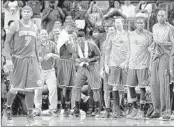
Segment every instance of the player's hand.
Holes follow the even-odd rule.
[[[49,53],[44,56],[44,60],[47,60],[52,57],[52,53]]]
[[[109,68],[107,64],[105,64],[105,71],[108,75],[109,73]]]
[[[13,64],[11,60],[6,60],[6,69],[9,69],[7,70],[12,71],[14,67],[13,68]]]
[[[125,69],[129,68],[128,67],[126,62],[122,63],[120,65],[121,68]]]
[[[104,76],[104,70],[102,68],[100,71],[100,77],[103,78]]]
[[[39,61],[42,62],[44,59],[41,57],[39,57]]]
[[[172,70],[170,70],[170,73],[171,77],[174,77],[174,71]]]

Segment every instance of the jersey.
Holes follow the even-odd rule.
[[[10,33],[14,34],[14,36],[11,46],[12,52],[11,50],[12,55],[16,55],[22,57],[27,57],[33,54],[34,52],[35,54],[36,38],[36,29],[33,23],[31,21],[27,26],[22,23],[20,19],[18,22],[17,20],[14,24],[9,30]]]
[[[49,43],[47,44],[41,44],[39,55],[40,57],[44,58],[45,55],[49,53],[57,53],[56,45],[55,42],[49,41]],[[49,60],[44,60],[41,62],[41,66],[43,70],[53,69],[52,68],[54,67],[55,63],[55,59],[51,57],[52,58],[47,59]]]
[[[108,57],[108,61],[107,61],[109,66],[120,66],[120,64],[126,61],[126,58],[129,45],[128,34],[127,32],[120,32],[122,33],[117,33],[114,35],[110,37],[108,44],[106,47],[106,57]]]
[[[152,35],[150,33],[146,32],[145,32],[142,34],[137,34],[136,30],[135,32],[134,30],[132,33],[131,31],[129,38],[130,36],[130,44],[129,49],[131,51],[128,52],[130,56],[129,63],[129,68],[132,69],[142,69],[147,68],[149,67],[150,57],[150,51],[149,53],[148,48],[151,44],[152,42]]]

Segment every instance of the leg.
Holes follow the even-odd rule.
[[[7,120],[12,120],[12,110],[11,107],[12,109],[12,104],[16,96],[17,92],[17,91],[10,89],[10,90],[7,94],[7,104],[6,108]]]
[[[119,90],[115,87],[113,87],[112,95],[113,97],[113,118],[117,118],[123,116],[121,115],[120,106],[120,99]]]
[[[122,69],[119,67],[110,67],[110,72],[108,82],[110,83],[108,84],[113,86],[112,92],[113,102],[113,116],[111,117],[115,118],[122,117],[122,113],[120,109],[120,98],[119,91],[121,87],[122,83],[121,84],[122,73]]]
[[[57,104],[58,102],[57,107],[58,111],[60,111],[62,107],[61,98],[62,94],[61,96],[62,88],[61,90],[58,86],[57,88],[57,92],[58,100]]]
[[[42,110],[42,94],[44,90],[44,87],[38,87],[40,88],[36,88],[34,92],[35,92],[34,99],[35,108],[34,115],[39,116]],[[41,74],[42,84],[43,82],[42,86],[44,86],[45,82],[45,76],[43,71],[41,71]]]
[[[71,89],[66,88],[65,98],[65,102],[64,115],[66,117],[68,117],[70,113],[70,109],[71,95]]]
[[[160,89],[160,85],[158,79],[159,79],[158,74],[159,76],[158,68],[159,64],[159,60],[157,59],[156,61],[152,61],[151,77],[150,82],[151,80],[151,89],[152,101],[154,109],[154,111],[152,115],[151,114],[151,118],[159,118],[160,116],[160,91],[159,93]]]
[[[93,97],[93,92],[89,84],[88,86],[88,97],[89,95],[88,103],[87,116],[91,116],[92,115],[94,102]]]
[[[132,112],[128,115],[127,114],[127,118],[134,118],[137,114],[137,110],[138,112],[137,107],[138,109],[137,104],[137,97],[136,93],[135,88],[138,84],[137,70],[135,70],[129,69],[128,74],[127,80],[127,84],[129,87],[128,86],[129,92],[128,94],[130,94],[130,98],[133,104],[133,108]]]
[[[58,101],[57,96],[57,86],[55,74],[55,71],[51,71],[53,72],[48,73],[48,76],[46,80],[46,83],[48,87],[49,93],[49,99],[50,105],[49,109],[55,109],[53,110],[57,109],[57,99]]]
[[[100,88],[101,90],[100,76],[98,72],[98,66],[94,64],[95,65],[90,65],[88,70],[86,71],[88,80],[88,84],[89,83],[91,88],[93,91],[93,96],[95,104],[95,113],[96,115],[94,116],[99,117],[100,115]]]
[[[34,100],[35,108],[34,115],[35,115],[39,116],[42,108],[42,88],[38,88],[36,89],[35,90]]]
[[[110,85],[108,85],[108,76],[109,75],[105,74],[103,80],[103,85],[104,97],[105,109],[106,107],[105,112],[105,114],[101,117],[108,118],[109,118],[110,114],[110,107],[111,109],[110,105],[111,101],[111,97],[110,94],[112,90],[112,86]]]
[[[93,89],[93,96],[95,104],[95,111],[96,115],[94,116],[99,117],[100,115],[100,90],[99,89],[95,89],[94,91]]]
[[[30,113],[33,109],[34,99],[34,90],[27,90],[25,96],[25,100],[27,108],[27,109]]]
[[[57,100],[58,102],[57,95],[57,84],[56,80],[55,71],[54,70],[50,70],[46,72],[46,76],[47,74],[46,78],[46,82],[49,92],[49,100],[50,104],[49,108],[50,112],[53,116],[57,116],[56,112],[55,114],[57,107]]]
[[[146,102],[146,94],[145,96],[146,92],[146,89],[144,88],[140,88],[140,110],[143,111],[144,111],[144,106]]]
[[[139,109],[136,117],[134,118],[137,119],[144,119],[144,109],[145,111],[144,106],[146,102],[146,86],[150,85],[149,84],[149,82],[148,78],[149,80],[148,75],[148,68],[144,68],[146,69],[141,69],[137,70],[138,82],[139,82],[140,94],[140,109]]]
[[[73,115],[77,117],[80,115],[80,107],[81,93],[81,89],[82,87],[85,83],[87,79],[85,71],[86,71],[85,68],[81,67],[79,67],[77,72],[75,85],[74,88],[74,92],[75,104],[75,108],[73,112]]]
[[[104,91],[104,98],[106,109],[110,109],[110,98],[111,100],[110,93],[112,92],[108,91]]]
[[[168,59],[170,59],[166,56],[162,56],[160,59],[159,68],[159,73],[160,89],[160,97],[161,111],[161,115],[163,116],[170,115],[170,97],[169,82],[169,75],[170,75],[168,70],[169,66]]]
[[[87,96],[88,94],[88,85],[84,85],[81,90],[81,99],[82,99],[84,103],[88,102],[89,96]]]

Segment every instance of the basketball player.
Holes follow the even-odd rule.
[[[75,43],[75,45],[74,58],[77,63],[79,63],[79,66],[77,72],[75,86],[74,85],[75,93],[75,108],[73,114],[74,116],[78,117],[80,114],[80,104],[81,88],[86,82],[88,79],[88,83],[93,91],[93,97],[95,102],[96,110],[95,108],[95,113],[96,117],[100,117],[100,77],[98,69],[97,61],[99,61],[100,57],[100,52],[96,44],[86,40],[85,37],[85,33],[83,30],[79,30],[77,43]]]
[[[75,67],[75,63],[72,56],[73,54],[73,46],[76,39],[76,35],[74,32],[74,31],[76,27],[74,22],[68,22],[64,27],[64,28],[60,33],[57,43],[57,48],[58,54],[60,57],[59,63],[58,61],[56,65],[57,71],[57,78],[59,86],[63,91],[63,96],[65,101],[64,116],[67,117],[69,116],[70,112],[71,93],[72,87],[75,83],[75,71],[76,73]],[[59,106],[57,107],[60,107],[60,103]],[[58,101],[60,99],[59,97]]]
[[[128,115],[127,114],[127,118],[136,119],[143,119],[144,117],[144,106],[146,102],[146,97],[145,95],[146,91],[146,87],[149,83],[149,70],[150,56],[150,52],[148,51],[148,47],[151,45],[152,41],[152,34],[146,30],[144,29],[145,23],[145,19],[142,17],[136,17],[135,23],[137,28],[136,29],[135,31],[134,31],[129,34],[129,48],[126,62],[125,62],[129,69],[128,71],[127,82],[126,84],[129,86],[131,100],[133,101],[133,108],[132,112]],[[137,95],[135,87],[137,87],[137,85],[140,90],[140,107],[138,110],[137,101]]]
[[[156,23],[153,27],[153,46],[152,53],[153,51],[152,61],[151,66],[152,64],[151,71],[151,79],[152,99],[154,108],[154,112],[151,117],[152,118],[159,118],[161,115],[164,120],[169,120],[170,118],[171,112],[170,93],[170,88],[172,89],[173,85],[170,86],[173,76],[173,71],[174,49],[174,29],[172,25],[166,22],[167,16],[167,12],[164,10],[159,10],[157,16],[158,23]]]
[[[126,85],[127,75],[127,69],[126,71],[124,67],[122,69],[121,64],[123,63],[127,60],[126,59],[128,48],[129,43],[128,38],[128,34],[123,28],[123,24],[124,20],[121,18],[117,18],[119,19],[115,19],[115,21],[113,25],[108,28],[109,34],[109,39],[107,40],[108,42],[106,46],[105,69],[109,77],[108,78],[108,85],[110,85],[105,87],[111,88],[110,89],[110,93],[112,90],[113,100],[113,113],[112,117],[114,118],[118,118],[123,117],[123,113],[120,108],[120,90]]]
[[[17,21],[9,28],[9,32],[7,33],[6,42],[5,42],[7,47],[6,48],[7,54],[11,56],[11,60],[7,61],[12,64],[13,68],[13,70],[11,82],[11,87],[9,92],[7,96],[7,105],[6,109],[7,115],[7,120],[12,120],[12,114],[11,107],[16,94],[17,94],[18,90],[21,90],[26,91],[25,98],[27,109],[28,110],[27,114],[27,118],[29,122],[30,123],[34,123],[33,115],[32,114],[34,98],[34,89],[40,87],[42,83],[39,72],[39,59],[37,46],[36,41],[36,30],[34,25],[31,20],[31,16],[33,15],[32,9],[28,6],[26,6],[22,8],[22,19]]]

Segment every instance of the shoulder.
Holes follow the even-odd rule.
[[[18,20],[14,22],[11,26],[8,31],[8,33],[13,33],[18,31],[19,29],[19,20]]]
[[[160,25],[157,23],[153,25],[153,29],[158,27]]]

